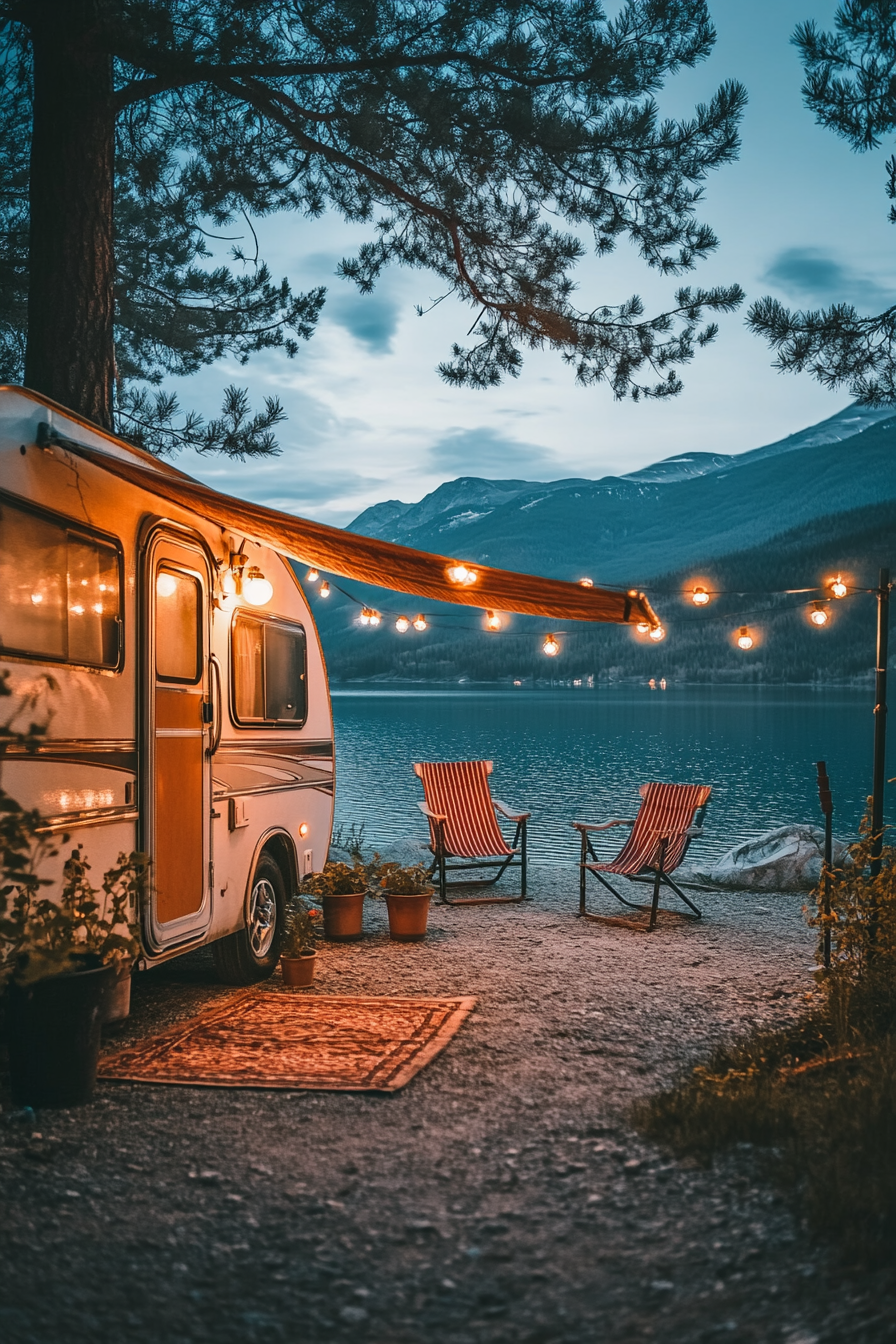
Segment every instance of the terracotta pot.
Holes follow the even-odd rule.
[[[404,894],[385,892],[388,912],[391,939],[395,941],[408,942],[421,941],[425,937],[432,890],[419,894]]]
[[[105,1022],[108,1025],[120,1024],[129,1016],[132,978],[132,964],[128,962],[120,965],[117,969],[107,1003]]]
[[[364,892],[347,894],[331,894],[322,896],[325,936],[329,939],[339,941],[350,941],[359,939],[362,935]]]
[[[312,984],[314,977],[317,952],[294,957],[281,956],[280,961],[283,983],[294,987],[306,987]]]
[[[111,965],[90,966],[86,958],[86,970],[52,976],[23,987],[13,982],[9,987],[9,1058],[13,1101],[18,1105],[68,1107],[84,1104],[92,1098],[96,1076],[102,1024],[116,969]]]

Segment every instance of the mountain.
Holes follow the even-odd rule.
[[[371,507],[349,525],[350,530],[473,561],[572,580],[586,575],[598,583],[645,585],[651,576],[762,542],[800,523],[896,497],[896,419],[891,410],[876,411],[853,406],[813,427],[772,444],[740,454],[706,453],[680,454],[624,476],[550,482],[494,481],[465,477],[444,484],[416,504],[391,501]]]

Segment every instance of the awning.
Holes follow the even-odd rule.
[[[280,553],[327,573],[407,594],[494,611],[538,615],[553,619],[612,623],[659,622],[644,593],[615,591],[487,567],[467,559],[467,567],[475,572],[474,582],[452,581],[449,573],[462,559],[436,555],[346,531],[226,495],[159,464],[160,469],[130,458],[115,456],[66,437],[52,435],[54,441],[114,475],[201,516],[238,535],[264,543]]]

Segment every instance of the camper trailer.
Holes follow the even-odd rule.
[[[14,696],[0,702],[4,718],[19,710],[18,729],[35,720],[43,729],[36,752],[12,749],[5,758],[3,786],[20,804],[40,810],[47,832],[80,848],[96,876],[112,866],[120,852],[143,851],[152,859],[151,891],[140,914],[143,965],[151,965],[212,942],[219,975],[228,983],[250,983],[271,974],[277,962],[278,926],[284,902],[304,875],[324,866],[330,840],[334,799],[333,727],[325,664],[312,615],[288,560],[219,515],[213,521],[154,491],[153,482],[187,481],[183,474],[32,393],[0,388],[0,663]],[[99,454],[118,470],[142,468],[139,485],[103,466]],[[71,445],[98,450],[93,459]]]

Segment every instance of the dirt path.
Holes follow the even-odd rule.
[[[880,1275],[838,1275],[763,1181],[753,1153],[740,1151],[706,1171],[671,1159],[636,1136],[624,1118],[631,1101],[664,1083],[723,1034],[792,1013],[810,986],[811,939],[795,896],[708,896],[705,923],[676,925],[649,937],[573,919],[575,874],[535,870],[532,902],[524,906],[435,910],[428,940],[420,945],[389,944],[381,905],[367,904],[368,938],[354,946],[325,946],[317,993],[465,993],[479,996],[479,1008],[447,1050],[402,1092],[391,1096],[225,1091],[104,1083],[90,1108],[38,1114],[35,1131],[9,1117],[8,1095],[0,1125],[0,1336],[9,1344],[187,1341],[357,1341],[361,1344],[624,1344],[636,1340],[806,1344],[896,1340],[896,1296]],[[226,991],[214,984],[208,953],[139,977],[125,1039],[149,1033]]]

